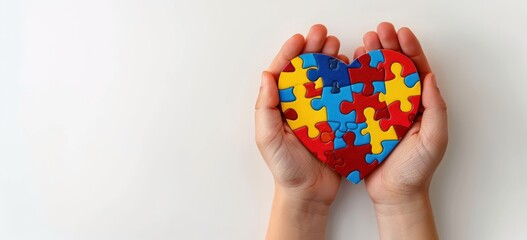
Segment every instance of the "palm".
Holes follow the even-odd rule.
[[[431,69],[417,39],[409,29],[403,27],[398,33],[390,23],[380,23],[376,32],[369,32],[364,37],[364,47],[359,48],[356,54],[361,54],[375,49],[384,48],[402,52],[411,58],[416,65],[423,82],[422,102],[424,111],[420,111],[416,121],[400,143],[380,167],[366,178],[366,187],[373,201],[386,201],[397,195],[406,194],[425,189],[428,185],[432,175],[443,156],[447,142],[446,106],[435,84],[435,80],[431,73]]]
[[[337,173],[333,172],[308,151],[297,138],[286,123],[282,119],[278,106],[279,102],[278,91],[276,84],[276,78],[286,64],[295,57],[304,52],[319,52],[336,57],[339,51],[340,43],[336,37],[328,36],[326,28],[321,25],[314,25],[306,38],[298,34],[289,39],[283,46],[267,71],[263,73],[261,91],[256,106],[256,138],[259,148],[275,179],[281,186],[295,190],[301,198],[329,203],[333,201],[336,195],[341,178]],[[340,56],[343,60],[347,60],[347,58]]]
[[[280,167],[274,171],[277,181],[282,181],[283,186],[301,187],[308,198],[319,201],[330,202],[335,198],[341,178],[339,175],[331,170],[317,159],[312,153],[307,150],[286,125],[282,136],[281,136],[283,143],[276,153],[282,156],[277,156],[277,163]]]
[[[422,124],[418,120],[412,127],[404,138],[379,168],[368,176],[366,180],[366,186],[368,191],[373,199],[389,199],[392,195],[421,187],[420,184],[428,175],[430,163],[434,160],[425,157],[429,155],[425,153],[426,149],[422,148],[421,136],[419,134],[419,129]]]

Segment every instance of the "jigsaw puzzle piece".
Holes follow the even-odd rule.
[[[375,50],[368,52],[369,57],[370,55],[371,60],[369,64],[369,65],[371,68],[375,68],[379,67],[379,64],[385,62],[385,58],[383,52],[384,52],[388,51],[384,49],[382,53],[381,50]]]
[[[322,88],[323,88],[321,79],[314,82],[305,83],[304,85],[306,89],[306,96],[304,97],[309,98],[320,97],[322,94]]]
[[[292,109],[288,109],[283,113],[285,118],[285,119],[290,120],[297,120],[298,118],[298,112],[297,114],[296,110]]]
[[[383,151],[379,154],[367,154],[365,159],[368,164],[372,164],[376,159],[378,164],[382,163],[391,152],[396,146],[397,145],[399,141],[395,140],[384,140],[386,141],[382,141],[382,143]]]
[[[297,99],[296,98],[293,92],[293,87],[289,87],[291,88],[281,89],[279,89],[279,97],[281,102],[293,102]]]
[[[357,184],[361,181],[360,174],[360,172],[356,170],[355,170],[351,172],[350,172],[346,178],[347,180],[353,182],[351,183]]]
[[[320,81],[321,85],[322,79],[317,78],[312,80],[308,79],[307,72],[311,69],[316,69],[316,63],[315,66],[310,62],[305,63],[304,59],[307,59],[307,61],[312,61],[309,59],[313,58],[314,60],[314,56],[310,57],[309,55],[314,55],[312,54],[303,54],[303,55],[293,58],[280,74],[278,84],[278,89],[282,90],[283,89],[287,89],[298,85],[302,85],[306,83]]]
[[[394,78],[385,82],[386,89],[386,93],[379,93],[379,101],[386,102],[388,106],[394,102],[400,101],[400,110],[404,112],[410,112],[412,108],[412,104],[409,100],[409,96],[417,96],[421,94],[421,86],[419,81],[415,83],[413,87],[409,88],[404,82],[404,78],[402,75],[403,71],[401,63],[395,62],[391,66],[391,71],[395,76]]]
[[[406,86],[410,88],[414,87],[416,83],[420,80],[419,76],[417,72],[410,74],[405,77],[404,78],[404,82]]]
[[[390,126],[400,126],[396,128],[397,135],[401,138],[401,133],[405,132],[412,124],[419,107],[420,96],[412,96],[408,98],[408,99],[411,104],[412,108],[408,114],[400,114],[401,112],[400,102],[398,101],[394,102],[388,106],[389,117],[387,118],[380,119],[380,126],[383,131],[387,131]]]
[[[328,119],[325,108],[316,109],[316,110],[311,107],[311,101],[316,98],[306,98],[306,89],[304,85],[300,85],[293,88],[293,92],[296,97],[296,101],[292,102],[281,102],[281,107],[287,112],[290,108],[296,112],[296,119],[289,119],[286,115],[286,119],[290,127],[293,131],[304,126],[308,127],[308,135],[310,138],[314,138],[319,135],[319,130],[314,126],[320,122],[328,121]]]
[[[314,98],[311,102],[311,106],[316,110],[320,110],[325,109],[327,113],[327,121],[338,123],[339,129],[332,129],[335,131],[347,132],[347,123],[355,123],[356,115],[354,111],[344,114],[341,111],[340,106],[343,101],[347,101],[352,102],[353,100],[351,88],[351,85],[339,88],[336,88],[338,91],[335,90],[335,87],[324,87],[322,91],[322,96],[319,98]]]
[[[377,93],[370,96],[365,96],[367,95],[352,93],[354,102],[343,101],[341,105],[341,113],[346,114],[354,111],[356,114],[356,122],[365,122],[366,120],[364,113],[364,109],[371,107],[376,110],[383,109],[387,107],[386,102],[379,102],[379,94]]]
[[[390,127],[387,131],[383,131],[380,126],[379,121],[374,119],[375,109],[369,107],[364,110],[364,114],[366,118],[367,127],[361,130],[361,134],[370,134],[372,151],[371,153],[376,154],[380,154],[383,148],[381,142],[387,140],[397,140],[398,138],[394,128]]]
[[[417,70],[411,59],[407,57],[401,53],[391,50],[382,50],[383,56],[385,60],[379,63],[379,67],[386,69],[386,74],[385,79],[393,79],[396,77],[397,73],[389,71],[390,67],[396,62],[400,64],[405,67],[400,74],[403,78],[409,76],[410,74],[417,73]],[[410,80],[415,79],[415,76],[408,79]],[[414,87],[410,85],[407,87]],[[411,83],[411,81],[408,82]]]
[[[374,82],[384,81],[385,77],[385,72],[384,68],[377,68],[377,65],[373,66],[372,67],[370,63],[374,62],[378,64],[379,59],[372,61],[372,55],[378,59],[378,54],[383,54],[379,51],[373,51],[360,57],[355,60],[348,69],[349,74],[351,83],[355,84],[358,83],[363,83],[363,88],[362,93],[367,96],[373,95],[375,89]]]
[[[308,79],[314,81],[322,77],[323,85],[325,87],[330,87],[334,86],[334,81],[339,88],[347,86],[351,84],[349,79],[348,68],[346,64],[338,59],[327,55],[321,54],[315,54],[314,56],[316,60],[317,66],[316,68],[310,68],[307,72]]]
[[[374,169],[377,163],[370,164],[366,163],[365,159],[367,155],[371,153],[371,144],[365,144],[358,146],[352,145],[341,149],[337,149],[331,152],[326,152],[327,165],[335,171],[343,176],[347,176],[347,179],[357,184],[357,183]],[[356,142],[356,134],[353,132],[346,132],[343,138],[346,142],[351,143]],[[342,160],[345,159],[346,161]]]
[[[378,93],[382,93],[386,94],[386,89],[385,82],[383,81],[373,81],[372,84],[374,88],[373,94]]]
[[[303,65],[301,66],[305,69],[307,69],[313,67],[317,67],[317,63],[315,58],[315,54],[311,53],[306,53],[308,54],[303,54],[299,56],[303,61]]]
[[[293,131],[297,137],[303,144],[309,150],[319,159],[323,162],[326,162],[327,160],[325,152],[333,150],[333,140],[335,139],[335,135],[331,128],[327,122],[321,122],[314,125],[319,130],[320,134],[314,138],[310,138],[308,134],[308,127],[303,127],[299,128]]]

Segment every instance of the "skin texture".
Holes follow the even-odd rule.
[[[355,49],[354,58],[371,50],[380,49],[390,49],[399,51],[410,57],[417,67],[422,80],[422,106],[414,124],[403,139],[382,165],[365,179],[366,187],[375,207],[381,239],[438,239],[428,195],[428,190],[432,176],[443,156],[448,142],[446,105],[441,95],[434,76],[418,40],[409,28],[402,28],[397,31],[391,23],[384,22],[379,24],[376,31],[367,32],[363,38],[364,45]],[[275,182],[275,193],[268,231],[267,239],[324,239],[329,209],[335,198],[342,178],[317,160],[301,143],[283,120],[279,108],[279,99],[276,81],[282,68],[292,59],[301,53],[310,52],[319,52],[333,56],[349,63],[349,58],[339,54],[340,42],[336,37],[327,35],[327,29],[322,25],[318,24],[311,27],[306,37],[296,34],[286,41],[267,70],[262,73],[262,81],[255,109],[256,129],[256,141],[261,154],[272,172]]]

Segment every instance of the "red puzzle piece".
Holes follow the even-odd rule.
[[[365,95],[369,96],[373,94],[374,88],[372,82],[377,81],[385,81],[385,69],[381,68],[374,68],[370,67],[371,56],[368,54],[366,54],[361,56],[358,60],[361,64],[361,68],[348,68],[351,83],[354,84],[359,83],[363,83],[364,85],[362,93]]]
[[[402,73],[402,77],[405,77],[410,74],[417,72],[417,70],[415,66],[412,61],[408,58],[400,57],[400,53],[393,51],[383,51],[384,58],[385,62],[380,62],[378,67],[387,69],[386,70],[385,80],[390,80],[395,78],[395,75],[390,71],[392,63],[396,62],[400,63],[403,67]]]
[[[364,114],[364,110],[370,106],[376,110],[381,110],[387,107],[386,102],[379,102],[379,93],[370,96],[366,96],[362,94],[353,93],[353,102],[343,101],[341,104],[341,111],[343,114],[347,114],[354,110],[356,111],[356,122],[365,122],[366,120]],[[383,117],[383,115],[379,115],[378,117]]]
[[[316,138],[310,138],[308,135],[308,129],[306,126],[297,129],[293,131],[297,137],[309,151],[310,151],[319,158],[322,162],[326,162],[326,157],[325,152],[330,151],[334,149],[333,141],[335,138],[335,134],[332,130],[328,122],[320,122],[314,125],[319,129],[320,133]]]
[[[390,117],[381,119],[379,125],[383,131],[388,131],[389,127],[393,125],[399,140],[401,140],[404,136],[411,125],[412,124],[418,110],[420,101],[420,96],[411,96],[407,99],[412,103],[412,108],[408,114],[409,115],[402,114],[402,111],[400,109],[400,102],[398,101],[394,102],[388,106],[388,110]]]
[[[288,65],[286,65],[282,71],[283,72],[294,72],[296,70],[292,63],[290,62],[289,61]]]
[[[296,110],[292,109],[288,109],[283,113],[285,118],[290,120],[294,120],[298,119],[298,112],[297,114]]]
[[[351,172],[356,170],[360,172],[361,179],[369,173],[376,167],[376,163],[368,164],[365,160],[366,154],[371,153],[371,145],[369,144],[358,146],[353,145],[356,135],[352,132],[347,132],[343,137],[346,142],[350,144],[346,146],[347,147],[324,153],[327,158],[326,164],[338,173],[345,177]],[[346,162],[342,161],[346,158]]]
[[[306,89],[306,92],[305,97],[308,98],[320,97],[322,96],[322,92],[323,88],[316,88],[316,86],[315,82],[308,82],[310,83],[305,83],[304,85]]]

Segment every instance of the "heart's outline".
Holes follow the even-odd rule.
[[[345,171],[338,171],[338,169],[341,164],[343,160],[338,158],[338,156],[334,157],[333,162],[330,161],[329,158],[331,154],[324,153],[326,160],[324,160],[324,157],[320,155],[320,151],[317,155],[316,151],[313,151],[313,146],[309,147],[306,143],[306,138],[298,134],[303,130],[298,130],[304,127],[295,128],[291,127],[291,128],[299,140],[312,152],[316,154],[317,159],[325,163],[329,166],[334,170],[338,172],[342,175],[346,177],[351,181],[357,183],[373,170],[375,169],[377,165],[381,163],[386,156],[393,151],[393,148],[397,145],[398,141],[395,144],[392,142],[385,146],[384,141],[380,142],[384,148],[390,148],[388,154],[381,155],[383,159],[375,159],[371,155],[370,158],[366,158],[363,162],[366,162],[371,167],[366,166],[368,169],[368,171],[362,171],[358,173],[352,174]],[[410,72],[414,73],[418,76],[417,70],[414,65],[409,58],[400,53],[394,51],[388,50],[377,50],[360,56],[352,61],[350,64],[346,64],[338,59],[334,58],[335,57],[327,56],[337,60],[339,63],[344,64],[347,70],[351,69],[355,69],[357,68],[352,66],[358,62],[359,64],[362,57],[363,59],[365,55],[369,55],[372,60],[374,58],[371,56],[379,56],[380,53],[383,58],[382,60],[376,64],[378,69],[382,67],[385,68],[387,67],[379,65],[379,63],[389,64],[390,70],[391,71],[387,71],[382,82],[385,83],[388,81],[392,81],[392,79],[387,80],[387,75],[388,77],[391,72],[393,76],[392,70],[394,60],[390,65],[389,63],[391,62],[384,58],[385,54],[387,56],[391,56],[395,55],[401,57],[402,55],[402,60],[406,61],[405,66],[412,68],[414,69]],[[414,101],[412,104],[413,108],[409,111],[412,112],[414,117],[420,102],[420,85],[419,87],[419,97],[417,102]],[[301,84],[289,85],[294,91],[296,87],[301,86],[305,89],[305,84],[310,82],[305,82]],[[406,74],[401,69],[401,75],[405,75],[402,80],[409,76],[408,71],[407,70]],[[282,96],[281,97],[281,101],[282,109],[281,107],[282,112],[289,110],[283,107]],[[349,81],[350,86],[354,84],[350,75],[347,80]],[[309,69],[304,68],[304,63],[303,61],[302,70],[308,73]],[[279,87],[281,82],[283,71],[280,74],[279,83]],[[334,149],[330,151],[335,154],[340,149]],[[296,59],[308,54],[302,54],[295,58]],[[316,136],[319,137],[322,135],[322,131]],[[420,83],[419,77],[415,84]],[[413,116],[411,120],[409,116],[410,121],[410,125],[413,121]],[[291,126],[291,121],[288,120],[288,125]],[[310,102],[318,98],[311,98]],[[314,140],[317,138],[310,138],[307,140]],[[323,84],[322,89],[327,88]],[[387,107],[391,105],[393,102],[389,103],[391,104],[387,104]],[[337,135],[338,130],[333,132]],[[344,139],[344,135],[341,135],[342,139]],[[398,140],[403,136],[398,136]],[[354,148],[357,148],[358,146],[353,145]],[[325,122],[331,122],[326,119]],[[342,104],[342,100],[339,104],[340,105]],[[412,115],[409,112],[408,116]],[[350,162],[350,159],[345,160]],[[319,98],[317,99],[322,99],[322,96]],[[311,127],[313,128],[316,126],[314,125]],[[294,59],[289,63],[291,64]],[[407,129],[403,132],[406,133]],[[318,71],[318,68],[314,69]],[[288,67],[287,65],[284,69]],[[355,100],[353,99],[352,103]],[[341,106],[338,107],[341,109]],[[324,54],[317,54],[322,55]],[[389,59],[392,60],[394,59]],[[399,60],[401,59],[396,59]],[[363,64],[365,63],[360,63]],[[406,70],[408,69],[403,69]],[[360,95],[362,94],[357,94]],[[345,134],[347,133],[342,133]]]

